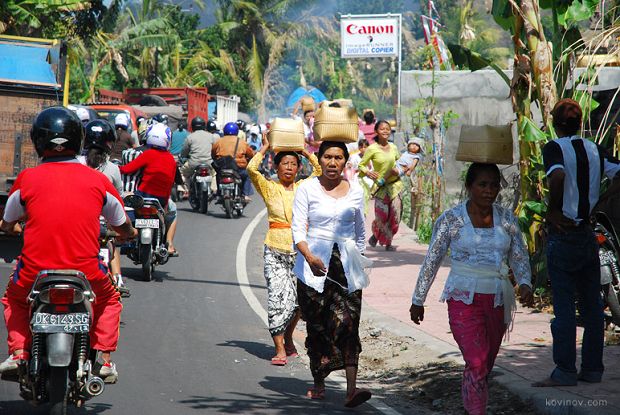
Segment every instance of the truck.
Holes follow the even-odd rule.
[[[128,88],[121,92],[105,89],[99,89],[97,102],[87,104],[99,112],[106,105],[129,105],[138,111],[145,113],[150,116],[160,113],[166,113],[170,117],[173,124],[171,127],[176,127],[176,123],[182,119],[189,125],[195,116],[199,116],[206,120],[214,119],[220,130],[226,123],[237,121],[240,116],[238,109],[240,97],[217,94],[215,97],[209,94],[207,88],[193,87],[178,88],[167,87],[159,88]]]
[[[184,121],[189,125],[194,117],[200,116],[206,120],[209,118],[208,105],[210,97],[207,88],[194,88],[188,87],[182,88],[163,87],[159,88],[127,88],[122,92],[105,89],[99,89],[97,102],[86,104],[98,112],[104,110],[110,113],[116,105],[118,111],[132,109],[128,114],[132,119],[132,123],[135,123],[135,114],[143,114],[147,116],[152,116],[159,113],[163,113],[169,116],[171,128],[175,129],[177,122]]]
[[[0,217],[2,217],[10,189],[16,177],[23,169],[35,166],[38,162],[38,157],[30,139],[30,131],[33,119],[44,108],[56,105],[68,105],[68,93],[69,71],[67,65],[67,47],[65,41],[54,39],[47,39],[0,35],[0,122],[1,126],[0,131]],[[21,239],[0,234],[0,259],[13,260],[21,248]]]

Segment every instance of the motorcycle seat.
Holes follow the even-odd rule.
[[[239,173],[235,170],[231,169],[222,169],[221,172],[221,176],[231,176],[235,178],[240,178],[240,177]]]
[[[159,210],[163,211],[163,208],[161,204],[158,199],[154,198],[144,198],[144,205],[147,206],[153,206],[157,208]]]
[[[66,270],[55,270],[51,271],[43,271],[38,274],[36,281],[32,289],[39,291],[51,285],[58,284],[71,284],[85,291],[90,290],[89,284],[84,275],[80,271]]]

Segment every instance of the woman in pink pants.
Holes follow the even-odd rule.
[[[451,268],[440,301],[447,301],[450,326],[454,337],[462,353],[465,365],[462,383],[462,394],[465,410],[472,415],[485,414],[488,396],[488,385],[487,378],[494,364],[503,336],[511,326],[516,308],[515,292],[508,276],[510,268],[518,282],[521,301],[530,304],[532,297],[529,258],[517,220],[512,212],[494,204],[500,188],[500,172],[495,164],[473,163],[468,170],[465,182],[469,195],[468,200],[442,214],[434,225],[432,239],[414,291],[410,311],[412,321],[417,325],[423,320],[425,299],[445,255],[450,248]]]

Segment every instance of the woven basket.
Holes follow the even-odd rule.
[[[300,99],[300,101],[301,107],[303,112],[310,111],[314,111],[315,109],[315,102],[313,98],[309,96],[305,96]]]
[[[351,99],[339,98],[340,99],[336,99],[332,102],[336,102],[340,104],[342,108],[343,107],[354,107],[353,102]]]
[[[464,125],[461,130],[458,148],[456,155],[456,160],[460,161],[511,165],[513,162],[513,139],[510,125],[494,126],[489,125],[479,126],[472,126]]]
[[[268,137],[272,150],[276,152],[283,151],[303,151],[305,142],[304,139],[304,131],[302,119],[276,118],[271,125],[271,128]]]
[[[314,126],[313,130],[314,134],[314,139],[320,141],[336,141],[348,143],[357,141],[359,132],[358,117],[356,110],[352,107],[335,108],[323,105],[317,111],[315,115]]]

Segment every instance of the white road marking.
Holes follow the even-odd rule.
[[[251,289],[247,271],[246,253],[250,239],[254,231],[267,212],[265,208],[248,224],[241,237],[237,248],[236,257],[236,273],[238,282],[242,293],[249,305],[268,328],[267,312],[262,305]],[[384,415],[401,415],[400,413],[382,402],[382,397],[374,395],[372,399],[366,402]],[[335,382],[341,389],[346,390],[346,377],[333,372],[329,377],[330,380]]]
[[[263,209],[248,225],[244,231],[239,242],[236,255],[236,270],[237,278],[241,291],[251,308],[262,320],[266,327],[268,326],[267,312],[263,307],[260,302],[251,290],[247,272],[246,254],[249,241],[253,232],[263,218],[267,213],[267,209]]]

